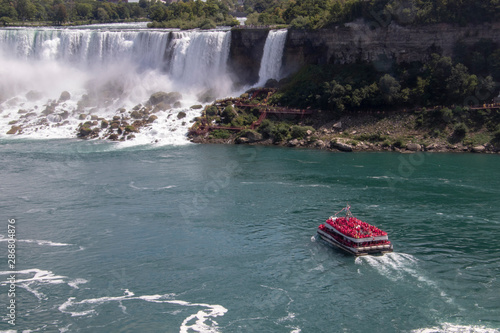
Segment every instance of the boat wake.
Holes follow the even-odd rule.
[[[446,292],[439,287],[438,284],[427,277],[420,271],[422,271],[418,266],[418,261],[413,255],[402,253],[393,253],[389,253],[382,256],[371,256],[357,257],[355,263],[359,265],[367,265],[375,269],[380,274],[395,282],[404,280],[410,278],[417,280],[416,286],[428,288],[430,287],[437,291],[440,296],[448,303],[452,303],[453,301],[446,293]]]
[[[416,269],[417,259],[411,255],[402,253],[396,253],[389,253],[382,256],[369,256],[357,257],[354,262],[359,265],[368,265],[374,268],[382,275],[393,281],[402,280],[406,274],[413,276],[418,276]]]

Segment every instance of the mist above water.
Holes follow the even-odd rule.
[[[237,95],[242,91],[236,91],[227,72],[227,64],[231,40],[231,30],[189,31],[146,30],[135,25],[106,25],[97,27],[88,26],[68,29],[42,28],[28,29],[0,29],[0,107],[0,136],[5,136],[13,127],[19,127],[18,135],[32,137],[55,138],[75,137],[78,125],[92,119],[107,119],[117,115],[123,117],[123,109],[130,111],[138,105],[145,105],[152,93],[160,92],[179,92],[183,97],[176,105],[155,114],[158,118],[148,129],[142,130],[135,140],[144,143],[160,141],[167,143],[186,142],[186,133],[192,119],[200,114],[200,110],[190,109],[191,105],[211,102],[217,98]],[[279,77],[281,58],[286,30],[269,32],[260,71],[260,81]],[[179,121],[176,116],[180,112],[186,113],[186,117]]]

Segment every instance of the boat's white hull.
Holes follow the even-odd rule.
[[[322,240],[333,246],[337,247],[347,252],[356,256],[359,256],[371,254],[382,254],[386,253],[393,252],[393,248],[392,244],[384,245],[379,245],[360,247],[354,248],[341,243],[333,237],[327,233],[321,230],[318,230],[318,234]]]

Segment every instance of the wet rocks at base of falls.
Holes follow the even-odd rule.
[[[85,114],[80,114],[80,120],[87,120],[87,121],[80,123],[77,129],[77,137],[84,139],[91,139],[95,138],[108,139],[114,141],[121,141],[130,140],[135,138],[135,133],[139,133],[143,129],[152,125],[158,118],[154,113],[165,111],[171,108],[180,106],[181,93],[176,92],[156,92],[150,96],[149,100],[144,105],[140,104],[135,106],[133,109],[128,111],[122,108],[117,110],[118,114],[109,119],[100,118],[94,115],[90,115],[90,119],[88,121],[89,115]]]
[[[6,132],[8,133],[5,134],[11,135],[15,134],[19,132],[20,134],[21,130],[21,127],[17,126],[12,126],[10,130]]]

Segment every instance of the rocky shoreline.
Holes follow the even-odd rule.
[[[494,146],[490,144],[473,146],[466,146],[461,144],[455,145],[443,142],[432,143],[428,145],[422,145],[415,143],[408,143],[405,147],[387,146],[381,144],[377,144],[361,142],[356,145],[346,143],[342,138],[334,139],[330,141],[305,139],[301,140],[293,139],[286,142],[275,143],[271,139],[255,141],[249,140],[240,140],[232,138],[228,139],[212,139],[198,136],[189,138],[191,142],[201,144],[243,144],[265,146],[279,146],[283,147],[324,150],[335,152],[380,152],[384,151],[388,152],[411,153],[423,152],[442,153],[483,153],[496,154],[500,153],[500,148]]]
[[[294,126],[302,126],[309,125],[302,138],[288,138],[281,141],[277,141],[265,136],[257,130],[247,130],[231,132],[229,136],[224,138],[214,137],[211,132],[201,133],[190,131],[189,140],[194,143],[207,144],[239,144],[288,147],[294,148],[315,149],[337,152],[377,152],[381,151],[405,153],[430,152],[443,153],[484,153],[495,154],[500,153],[500,145],[491,143],[492,134],[483,129],[470,130],[462,137],[458,138],[451,125],[442,128],[439,134],[436,134],[436,129],[416,126],[421,116],[417,113],[401,110],[392,112],[377,111],[370,114],[356,113],[335,119],[327,115],[316,114],[306,119],[287,119],[287,123],[291,130]]]

